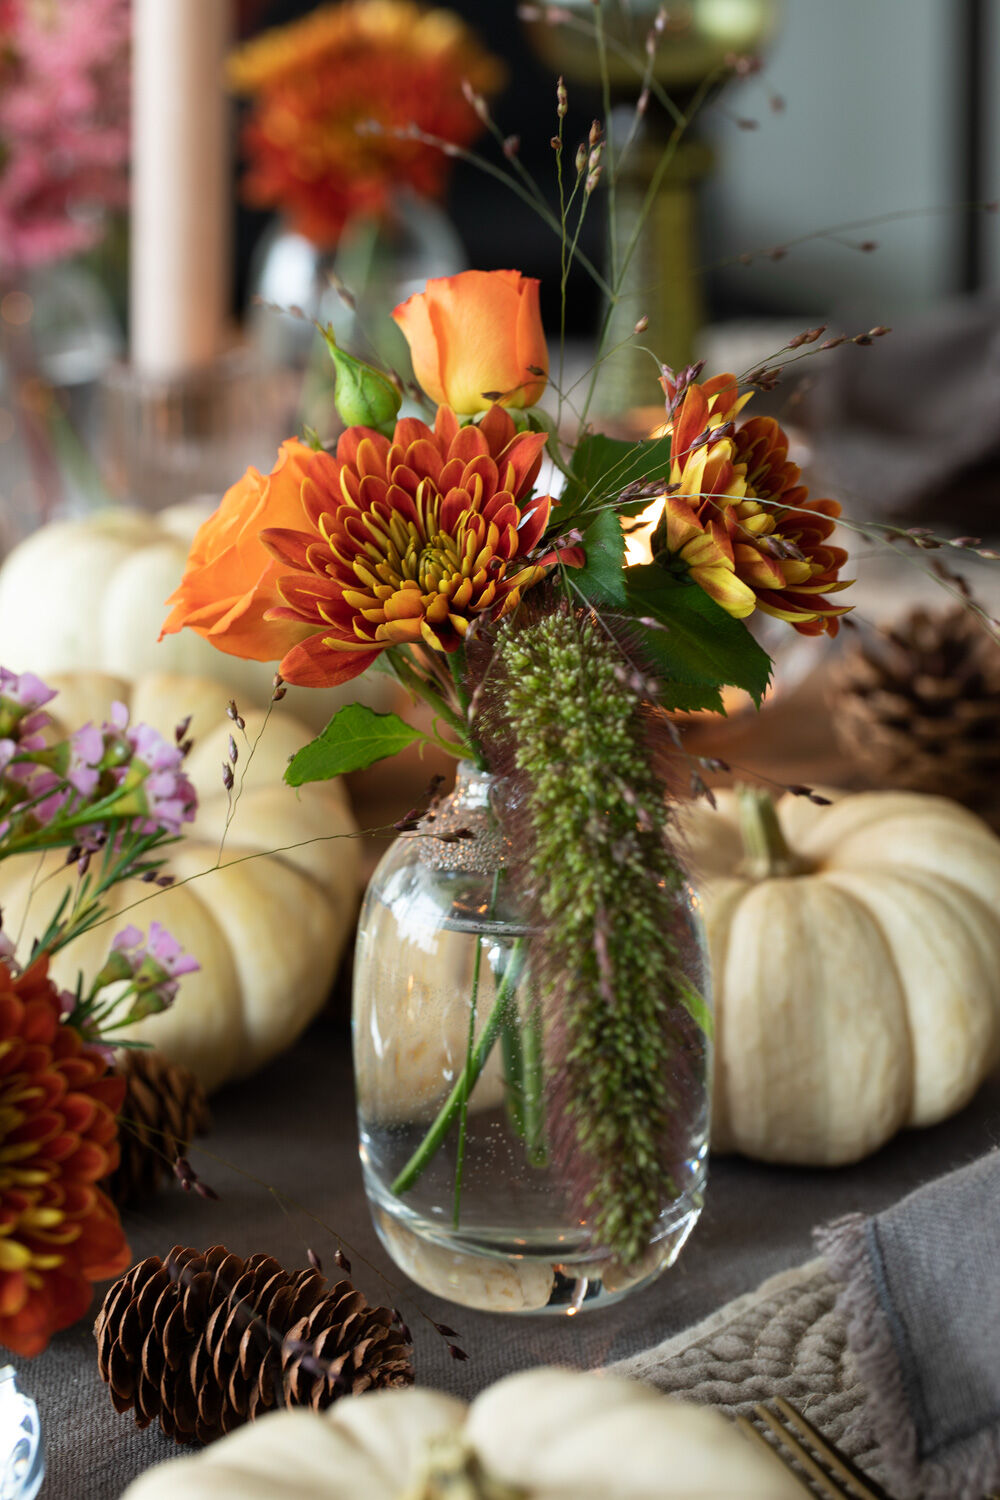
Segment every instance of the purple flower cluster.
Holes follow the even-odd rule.
[[[185,954],[176,939],[160,923],[153,921],[150,926],[148,943],[137,926],[130,925],[117,934],[112,943],[112,952],[126,960],[131,972],[132,987],[154,1003],[149,1009],[163,1010],[174,1001],[181,977],[199,970],[200,965],[191,955]]]
[[[11,831],[13,816],[30,817],[33,829],[53,831],[61,820],[76,829],[83,847],[101,843],[104,823],[126,821],[140,835],[159,833],[174,837],[195,815],[198,798],[182,767],[187,745],[171,743],[147,724],[130,725],[128,708],[118,701],[112,705],[109,718],[100,728],[89,723],[76,730],[67,740],[54,742],[44,732],[53,722],[44,707],[56,693],[32,673],[18,675],[0,667],[0,841]],[[84,818],[89,805],[95,810],[93,824]]]
[[[128,708],[118,701],[111,706],[111,721],[103,726],[106,739],[117,738],[129,747],[132,759],[122,773],[122,785],[131,787],[138,776],[141,795],[145,802],[145,815],[137,824],[139,832],[148,833],[160,829],[177,836],[183,824],[194,819],[197,806],[197,796],[191,783],[183,771],[184,748],[168,741],[154,729],[144,724],[130,726]]]
[[[104,897],[112,885],[133,876],[166,887],[174,878],[162,872],[159,844],[178,836],[195,814],[198,799],[182,765],[191,743],[186,737],[189,720],[177,728],[173,744],[145,723],[131,724],[126,704],[115,702],[101,727],[89,722],[62,739],[47,706],[57,693],[32,673],[18,675],[0,666],[0,860],[12,854],[68,848],[67,864],[76,862],[82,878],[65,914],[61,908],[37,944],[51,953],[91,928],[105,910]],[[115,1032],[172,1004],[183,976],[200,968],[161,923],[152,922],[148,939],[133,925],[116,935],[106,961],[86,992],[80,979],[76,992],[62,996],[64,1018],[93,1044],[107,1047]],[[0,924],[0,963],[16,970],[16,950]],[[93,853],[106,851],[94,883],[87,879]]]
[[[65,799],[56,792],[62,781],[53,771],[35,762],[30,758],[45,751],[46,742],[45,730],[53,723],[44,707],[57,693],[33,673],[16,674],[0,666],[0,780],[7,783],[6,805],[29,802],[37,804],[32,808],[33,816],[41,823],[48,822]],[[0,819],[0,839],[9,831],[10,819],[6,817]]]
[[[18,675],[0,666],[0,771],[5,770],[14,754],[44,748],[44,736],[42,732],[51,722],[51,717],[42,710],[57,694],[36,676],[30,673]]]
[[[89,991],[84,993],[81,979],[76,993],[62,991],[62,1019],[77,1030],[89,1044],[100,1048],[113,1061],[117,1033],[150,1015],[161,1012],[174,1002],[182,977],[201,968],[196,960],[183,952],[179,943],[159,922],[152,922],[148,940],[137,927],[130,925],[116,936],[103,966],[91,983]]]

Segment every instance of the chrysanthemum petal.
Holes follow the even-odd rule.
[[[667,553],[687,564],[692,578],[731,613],[746,615],[756,606],[807,633],[835,632],[837,616],[847,609],[830,603],[823,595],[849,586],[837,576],[847,557],[845,550],[828,544],[841,508],[829,499],[809,500],[798,466],[788,459],[788,438],[774,417],[754,417],[718,436],[720,426],[732,423],[750,396],[738,393],[733,375],[722,375],[687,388],[672,421],[671,481],[676,490],[667,498],[661,532]]]

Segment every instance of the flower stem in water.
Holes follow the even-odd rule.
[[[462,1182],[467,1136],[468,1097],[470,1092],[469,1073],[474,1051],[479,987],[482,958],[483,937],[477,934],[470,1001],[466,1062],[459,1080],[461,1087],[459,1110],[460,1119],[455,1174],[453,1212],[453,1224],[456,1230],[459,1226]],[[500,875],[499,869],[494,878],[489,914],[493,915]]]
[[[505,1089],[505,1102],[508,1118],[512,1129],[519,1138],[525,1138],[523,1058],[519,1021],[515,1005],[510,1004],[502,1020],[501,1039]]]
[[[391,1190],[398,1197],[411,1188],[440,1148],[462,1106],[463,1097],[467,1101],[476,1085],[499,1034],[509,1000],[519,981],[526,957],[527,939],[519,936],[512,946],[511,957],[500,984],[491,1012],[459,1078],[420,1145],[394,1181]]]
[[[532,1166],[541,1167],[547,1165],[548,1155],[545,1134],[542,1022],[539,1007],[536,1003],[524,1019],[521,1033],[524,1125],[524,1133],[528,1158]]]

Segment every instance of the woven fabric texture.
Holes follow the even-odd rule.
[[[992,1151],[973,1164],[934,1181],[872,1218],[850,1214],[816,1236],[842,1289],[837,1303],[860,1374],[868,1390],[865,1417],[878,1436],[890,1487],[905,1500],[918,1494],[925,1500],[974,1500],[1000,1483],[1000,1151]]]
[[[767,1280],[758,1290],[735,1300],[688,1331],[611,1367],[613,1372],[641,1380],[667,1393],[719,1408],[730,1415],[750,1415],[754,1404],[781,1395],[802,1410],[814,1424],[877,1479],[885,1478],[879,1444],[864,1411],[866,1392],[848,1344],[845,1316],[835,1307],[838,1289],[821,1258]]]

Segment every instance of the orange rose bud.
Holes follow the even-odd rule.
[[[539,310],[539,282],[512,270],[470,271],[428,281],[425,291],[412,296],[394,310],[393,317],[409,343],[416,379],[433,401],[466,415],[482,412],[494,404],[516,408],[532,407],[540,398],[547,383],[548,353]]]
[[[227,492],[214,514],[200,527],[192,543],[182,582],[166,602],[172,608],[159,637],[190,627],[223,652],[246,659],[276,661],[311,633],[309,629],[288,621],[264,619],[266,611],[282,603],[275,583],[284,570],[260,542],[259,533],[266,527],[299,527],[304,523],[301,496],[303,477],[314,450],[294,438],[283,442],[275,468],[266,476],[251,467]]]

